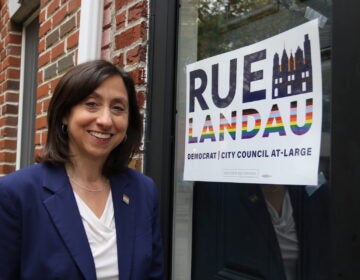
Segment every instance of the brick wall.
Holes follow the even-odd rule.
[[[14,26],[10,21],[8,7],[5,1],[1,1],[0,4],[0,175],[6,174],[15,170],[16,152],[18,109],[20,75],[21,37],[21,33],[18,27]]]
[[[105,1],[104,20],[104,26],[108,26],[103,33],[103,55],[107,55],[103,57],[110,60],[115,64],[120,66],[130,73],[135,81],[138,101],[138,103],[145,120],[147,76],[148,35],[148,1],[144,0],[125,0]],[[134,158],[130,165],[132,167],[141,170],[142,166],[142,158],[139,156]],[[105,25],[109,20],[112,24]],[[109,48],[106,50],[107,43],[109,43]],[[111,38],[108,37],[110,33]]]
[[[39,12],[39,50],[37,81],[38,82],[35,127],[35,147],[30,147],[35,149],[35,158],[42,153],[47,138],[47,124],[46,119],[48,105],[53,91],[59,79],[68,69],[76,64],[78,47],[81,0],[41,0]],[[103,31],[101,46],[101,57],[110,61],[122,67],[132,75],[135,81],[139,104],[143,114],[145,114],[146,100],[146,85],[148,31],[148,2],[144,0],[104,0],[104,8]],[[0,1],[1,14],[0,21],[0,61],[1,65],[0,74],[0,176],[15,170],[17,124],[21,45],[21,28],[16,29],[11,23],[8,14],[7,1]],[[138,156],[132,161],[131,166],[140,170],[142,165],[142,157]]]
[[[39,33],[39,39],[38,80],[37,98],[35,128],[35,157],[42,153],[46,140],[47,134],[47,123],[46,121],[48,105],[55,87],[59,79],[68,69],[76,64],[78,40],[79,36],[80,10],[81,0],[42,0],[40,7],[39,22],[40,26]]]

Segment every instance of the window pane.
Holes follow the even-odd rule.
[[[178,53],[176,144],[174,210],[173,279],[315,279],[327,279],[328,201],[328,174],[330,127],[331,63],[331,13],[332,5],[330,0],[251,0],[203,0],[199,1],[181,0],[179,30]],[[212,182],[186,182],[182,180],[184,159],[185,115],[186,109],[185,68],[187,64],[249,45],[273,36],[315,18],[319,18],[319,27],[322,63],[323,95],[323,116],[321,154],[319,171],[322,182],[318,189],[304,186],[266,186],[254,184],[236,184]]]

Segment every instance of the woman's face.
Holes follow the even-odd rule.
[[[71,109],[68,117],[63,119],[63,123],[68,126],[69,144],[70,155],[74,156],[73,160],[89,159],[104,162],[112,150],[122,142],[125,136],[128,127],[129,111],[128,94],[122,78],[119,76],[112,76],[107,79],[91,94],[85,99]]]

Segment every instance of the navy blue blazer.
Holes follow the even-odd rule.
[[[10,174],[0,179],[0,279],[8,280],[23,279],[83,279],[96,280],[96,273],[93,258],[73,192],[63,165],[55,166],[50,164],[40,163]],[[135,280],[162,279],[163,270],[162,247],[157,189],[152,180],[136,171],[127,169],[120,175],[110,177],[116,227],[119,276],[121,280]],[[130,198],[126,204],[126,197]]]
[[[215,279],[221,269],[221,273],[229,271],[238,275],[240,279],[286,280],[285,272],[279,244],[265,200],[259,185],[215,182],[196,182],[194,189],[194,210],[193,241],[193,270],[192,279]],[[323,185],[309,197],[304,186],[288,186],[299,244],[299,255],[297,275],[297,280],[328,280],[329,260],[329,212],[329,189],[327,185]]]

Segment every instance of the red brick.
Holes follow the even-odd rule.
[[[109,28],[105,30],[102,33],[102,40],[101,44],[102,48],[109,46],[111,42],[111,28]]]
[[[64,42],[62,42],[52,48],[51,61],[53,61],[57,58],[63,54],[64,54]]]
[[[126,19],[126,13],[125,11],[121,13],[116,16],[116,29],[118,30],[125,27]]]
[[[123,67],[124,67],[125,63],[124,65],[124,54],[122,53],[117,56],[113,58],[113,63],[118,66]]]
[[[56,78],[52,80],[51,79],[50,86],[50,91],[53,92],[54,92],[55,88],[57,85],[60,79],[60,77]]]
[[[0,137],[17,137],[17,128],[15,127],[5,127],[0,130]]]
[[[110,6],[111,6],[111,5],[113,1],[111,0],[104,0],[104,7],[107,8]]]
[[[42,103],[37,102],[36,105],[36,109],[35,112],[36,110],[35,114],[37,115],[40,115],[42,112]]]
[[[48,112],[49,102],[50,104],[51,98],[48,98],[46,99],[41,103],[42,105],[42,113],[44,113]]]
[[[138,68],[136,69],[129,72],[129,73],[133,79],[135,84],[137,85],[141,85],[145,84],[145,70],[142,68]]]
[[[115,0],[115,10],[119,10],[129,3],[130,2],[132,1],[130,0]]]
[[[67,42],[66,46],[67,50],[71,49],[77,46],[78,46],[79,35],[79,31],[75,31],[77,32],[70,34],[72,35],[69,35],[66,42]]]
[[[0,155],[0,162],[12,162],[16,161],[16,153],[14,152],[1,152]]]
[[[49,85],[50,84],[46,83],[42,85],[37,88],[37,98],[40,99],[44,97],[48,96],[49,92]]]
[[[13,126],[13,127],[17,126],[17,116],[5,116],[0,119],[0,123],[1,127],[6,126]]]
[[[49,17],[58,9],[59,5],[59,0],[52,0],[50,4],[47,8],[47,17]]]
[[[44,9],[40,11],[39,16],[39,20],[40,26],[46,19],[46,9],[45,11]]]
[[[17,93],[10,92],[6,92],[4,95],[4,102],[18,102],[19,100],[19,94]]]
[[[12,33],[8,34],[5,38],[5,45],[12,43],[10,44],[16,44],[20,45],[21,43],[21,35],[19,34],[15,34]]]
[[[61,24],[64,19],[67,15],[67,10],[65,5],[64,7],[63,7],[54,14],[53,19],[53,27],[56,27]]]
[[[11,56],[7,56],[3,61],[3,69],[5,69],[10,66],[13,67],[20,67],[20,58],[18,57]]]
[[[17,105],[5,104],[2,108],[3,114],[18,114],[18,107]]]
[[[146,1],[142,1],[129,8],[128,15],[128,22],[136,21],[137,20],[141,18],[146,18],[147,16],[147,3]]]
[[[0,161],[3,162],[11,163],[16,161],[16,154],[15,152],[9,153],[11,152],[1,152],[0,155]]]
[[[11,80],[7,79],[3,85],[3,90],[9,90],[18,91],[19,89],[19,81],[17,80]]]
[[[37,132],[35,133],[34,144],[36,145],[40,145],[41,143],[41,132]]]
[[[43,70],[38,70],[37,75],[37,80],[38,84],[44,83],[43,82],[43,72],[44,74]]]
[[[46,43],[45,38],[41,38],[39,41],[38,48],[38,52],[41,53],[45,50],[45,47]]]
[[[146,57],[146,48],[142,46],[136,46],[136,47],[132,49],[127,52],[127,64],[130,65],[143,61],[145,61]]]
[[[103,13],[103,28],[111,26],[112,14],[111,6],[107,8],[106,8]]]
[[[139,108],[143,109],[145,105],[145,103],[146,97],[145,92],[142,91],[138,91],[136,96],[137,98],[137,103]]]
[[[51,19],[49,19],[43,23],[40,27],[39,32],[39,37],[42,37],[52,28]]]
[[[142,23],[128,29],[119,34],[119,35],[115,36],[115,45],[117,50],[123,48],[132,44],[137,41],[141,40],[142,41],[146,40],[146,24],[147,23],[143,22]]]
[[[51,52],[50,50],[45,53],[43,53],[39,56],[38,61],[38,67],[41,67],[49,63],[51,59]]]
[[[16,165],[15,167],[15,162],[13,165],[5,164],[1,164],[0,167],[0,174],[8,174],[15,171]]]
[[[5,73],[6,73],[6,74],[5,78],[8,79],[20,79],[20,70],[17,68],[11,68],[7,69]]]
[[[109,47],[106,48],[101,50],[101,59],[108,60],[110,60],[111,56],[111,51]]]
[[[46,142],[48,133],[47,131],[43,131],[41,134],[41,138],[43,146]]]
[[[71,14],[75,11],[79,9],[81,5],[81,0],[72,0],[68,1],[68,13]]]
[[[35,122],[36,130],[40,130],[41,129],[47,128],[47,118],[46,116],[42,116],[37,118],[36,118]]]
[[[21,54],[21,46],[19,45],[9,45],[7,48],[7,55],[9,55],[20,56]]]
[[[2,139],[4,140],[0,141],[0,149],[7,149],[16,150],[17,145],[17,141],[16,140],[6,139]]]

